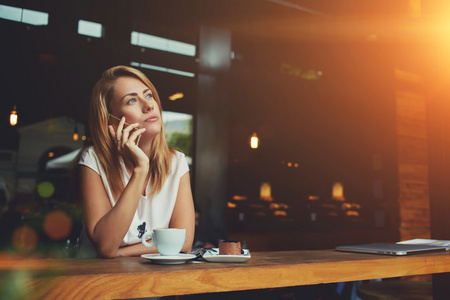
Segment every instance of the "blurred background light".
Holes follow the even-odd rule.
[[[54,194],[55,190],[55,189],[54,185],[50,182],[46,181],[42,182],[38,185],[38,193],[41,197],[45,198],[49,198],[50,197]]]
[[[34,229],[30,227],[25,225],[17,228],[14,230],[12,238],[12,245],[17,249],[19,253],[26,254],[30,253],[35,249],[37,245],[39,240],[38,235]]]
[[[47,236],[54,240],[60,240],[66,238],[70,235],[73,224],[72,220],[68,214],[61,210],[56,210],[51,212],[46,215],[43,224],[43,229]]]

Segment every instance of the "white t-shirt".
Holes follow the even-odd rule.
[[[189,169],[184,153],[176,151],[172,158],[172,162],[170,171],[160,192],[151,197],[147,196],[151,193],[151,185],[147,184],[145,196],[141,195],[136,211],[131,224],[120,246],[141,243],[141,236],[146,232],[151,232],[156,228],[168,228],[177,197],[180,179]],[[93,147],[85,149],[79,161],[79,164],[87,166],[99,174],[109,198],[111,204],[113,207],[116,203],[104,171],[101,166]],[[91,257],[95,253],[95,249],[87,237],[84,228],[80,238],[80,257]],[[119,158],[124,178],[125,186],[129,183],[130,177],[127,171],[122,157]]]

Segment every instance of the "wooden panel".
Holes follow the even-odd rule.
[[[429,238],[430,227],[422,228],[413,228],[409,226],[410,227],[404,228],[400,228],[400,236],[401,234],[403,240],[416,239],[414,238],[420,237]]]
[[[450,86],[448,83],[448,78],[449,62],[442,63],[442,59],[439,59],[439,64],[435,67],[429,69],[434,71],[428,79],[428,84],[429,98],[427,102],[428,143],[429,147],[430,200],[431,206],[431,222],[432,238],[437,239],[450,239],[450,161],[448,158],[450,151],[450,121]],[[433,285],[434,293],[442,296],[439,298],[435,297],[435,299],[447,299],[450,294],[450,273],[444,274],[433,275]],[[435,72],[438,68],[439,72]]]
[[[399,184],[400,184],[400,188],[399,197],[400,201],[403,201],[400,199],[408,199],[409,205],[410,207],[428,208],[429,206],[428,201],[424,201],[424,199],[428,199],[429,195],[429,188],[428,181],[420,180],[401,180]]]
[[[398,117],[403,118],[426,121],[425,98],[423,95],[416,92],[405,90],[396,90],[396,102],[398,114],[397,115]]]
[[[421,138],[426,139],[426,126],[425,121],[418,120],[410,118],[401,118],[397,120],[397,130],[398,134],[402,136],[406,136],[416,138]]]
[[[418,180],[418,179],[424,182],[428,182],[428,168],[427,164],[416,164],[408,163],[410,164],[403,163],[399,163],[399,171],[400,181],[405,180]]]
[[[410,208],[400,208],[401,223],[405,223],[408,222],[412,224],[418,224],[417,226],[421,225],[428,221],[429,219],[429,208],[424,209]]]
[[[398,87],[395,95],[396,99],[397,117],[398,152],[399,196],[398,200],[399,208],[399,221],[400,239],[405,240],[415,238],[426,238],[430,237],[430,222],[428,176],[428,156],[426,112],[426,98],[424,92],[424,82],[419,75],[399,70],[395,70],[395,75]]]
[[[427,140],[423,139],[416,139],[408,137],[398,136],[398,143],[399,163],[416,163],[427,164],[428,162],[427,148],[428,146]]]

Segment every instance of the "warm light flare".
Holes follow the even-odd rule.
[[[334,41],[343,42],[347,41],[370,42],[375,42],[379,41],[388,42],[410,42],[415,43],[438,42],[441,40],[448,40],[448,36],[450,21],[448,15],[449,7],[432,14],[423,15],[419,0],[410,0],[411,4],[403,16],[384,15],[362,16],[351,16],[336,18],[306,18],[302,20],[298,18],[288,18],[268,20],[264,20],[259,22],[245,23],[234,23],[233,27],[245,28],[246,31],[259,30],[263,29],[264,35],[267,37],[271,36],[281,38],[298,38],[309,41],[326,41],[330,42]]]
[[[271,187],[270,183],[266,182],[263,182],[260,187],[260,199],[266,201],[273,201],[273,199],[271,195]]]
[[[259,145],[259,139],[256,133],[257,132],[253,133],[250,139],[250,145],[252,149],[257,149]]]
[[[272,210],[278,210],[282,209],[286,210],[290,207],[285,203],[272,203],[269,205],[269,209]]]
[[[345,201],[344,192],[344,188],[342,183],[338,182],[337,182],[333,184],[332,191],[332,199],[335,200],[341,201]]]
[[[236,204],[231,202],[227,202],[227,207],[230,208],[235,208],[238,206]]]
[[[241,201],[246,200],[249,198],[246,196],[239,195],[235,195],[231,198],[236,201]]]
[[[273,212],[273,214],[274,216],[278,216],[287,217],[287,212],[282,210],[277,210]]]
[[[18,122],[18,117],[16,107],[15,105],[12,111],[11,110],[10,119],[10,124],[11,126],[15,126]]]
[[[415,18],[420,18],[421,16],[421,1],[423,0],[409,0],[409,16]]]
[[[25,254],[31,253],[37,246],[39,238],[37,232],[30,226],[25,225],[14,229],[12,237],[12,244],[20,253]]]
[[[170,96],[169,95],[169,100],[174,101],[180,99],[184,97],[184,94],[180,92],[174,94]]]
[[[74,141],[78,141],[79,137],[78,130],[77,126],[75,126],[73,135],[73,139]]]
[[[358,217],[360,216],[359,212],[355,211],[347,211],[346,214],[346,216]]]
[[[43,229],[47,236],[54,240],[59,240],[69,237],[73,224],[72,219],[64,211],[60,210],[55,210],[55,211],[48,213],[45,217],[43,224]]]

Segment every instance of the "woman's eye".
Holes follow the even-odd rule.
[[[136,102],[136,100],[134,99],[130,99],[127,103],[127,104],[131,104]]]
[[[146,95],[146,98],[149,99],[153,98],[153,94],[150,93]]]

